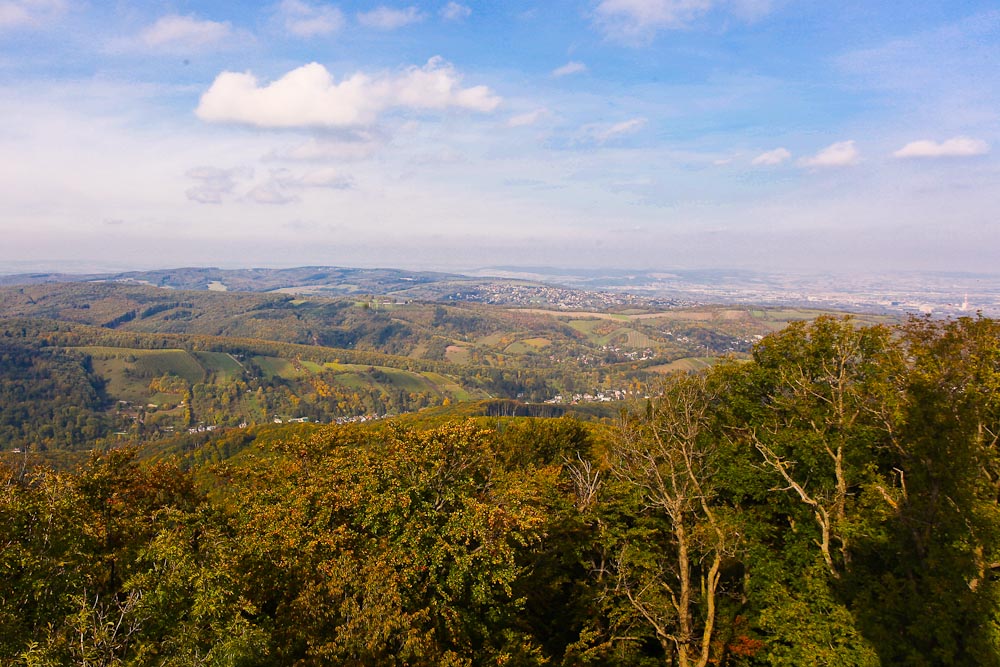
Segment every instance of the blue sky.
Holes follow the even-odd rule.
[[[460,269],[497,265],[629,268],[746,268],[764,270],[942,270],[995,272],[1000,250],[1000,11],[994,2],[824,2],[785,0],[590,0],[551,2],[423,2],[390,4],[285,0],[276,3],[0,1],[0,268],[78,262],[121,268],[180,265],[275,266],[314,264]]]

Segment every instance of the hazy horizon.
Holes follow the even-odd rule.
[[[502,265],[637,269],[743,269],[766,272],[996,272],[1000,207],[1000,13],[992,2],[794,2],[787,0],[581,0],[546,3],[412,2],[384,4],[287,0],[247,7],[212,1],[127,6],[59,0],[11,0],[0,4],[0,251],[0,266],[95,265],[134,268],[334,265],[456,271]]]

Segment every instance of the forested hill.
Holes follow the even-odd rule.
[[[428,407],[495,398],[539,402],[619,401],[646,392],[643,388],[660,373],[706,367],[726,355],[746,356],[753,341],[793,320],[818,316],[815,311],[718,308],[581,312],[507,308],[482,304],[403,302],[368,296],[361,300],[267,294],[195,292],[113,283],[74,283],[0,288],[0,347],[9,362],[0,366],[0,450],[79,450],[128,443],[142,444],[190,431],[302,419],[322,422],[409,412]]]
[[[490,419],[310,427],[248,442],[225,463],[184,470],[168,461],[139,463],[130,449],[96,453],[80,471],[60,473],[11,465],[0,470],[0,664],[191,665],[668,665],[732,667],[810,665],[1000,665],[1000,324],[986,319],[916,320],[891,328],[823,317],[813,323],[796,323],[763,339],[744,363],[729,361],[699,372],[672,375],[613,423],[588,424],[569,419]]]
[[[188,267],[158,270],[84,274],[40,273],[0,276],[0,285],[15,285],[104,281],[113,283],[138,284],[184,290],[206,290],[212,288],[246,292],[265,292],[286,287],[327,286],[334,290],[338,285],[341,293],[387,294],[392,292],[411,289],[417,286],[449,281],[470,281],[468,277],[438,272],[419,272],[391,269],[367,269],[328,267],[304,267],[285,269],[230,269]]]
[[[590,311],[513,308],[471,303],[440,303],[367,296],[360,298],[331,298],[268,294],[197,292],[112,283],[72,283],[0,288],[0,318],[46,318],[126,331],[227,336],[365,350],[436,360],[491,363],[516,357],[521,365],[586,363],[585,357],[601,363],[648,361],[653,365],[683,358],[749,351],[752,342],[794,320],[811,319],[823,313],[815,310],[709,307],[681,309],[625,309]],[[859,316],[864,322],[889,321],[871,316]]]
[[[138,333],[46,320],[0,320],[0,451],[23,450],[50,452],[135,444],[146,448],[152,442],[184,433],[290,420],[320,422],[384,416],[440,405],[499,397],[548,397],[567,381],[547,372],[473,366],[387,355],[374,352],[230,337]],[[585,374],[579,382],[592,382]]]

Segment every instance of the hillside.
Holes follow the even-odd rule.
[[[744,359],[755,340],[792,322],[821,316],[821,311],[718,307],[600,311],[507,307],[477,303],[438,303],[367,295],[363,299],[276,294],[177,290],[124,283],[82,282],[0,287],[0,323],[4,352],[12,361],[0,367],[0,386],[9,398],[4,407],[0,449],[74,450],[127,442],[140,443],[173,438],[176,434],[295,419],[327,422],[404,413],[431,407],[492,398],[555,403],[620,401],[640,395],[660,373],[709,367],[726,355]],[[45,382],[66,388],[59,400]]]
[[[597,311],[532,308],[506,308],[488,304],[456,302],[440,303],[368,295],[363,298],[328,298],[270,294],[195,292],[116,283],[70,283],[0,288],[0,317],[48,318],[128,331],[240,337],[371,351],[431,360],[492,365],[512,362],[524,366],[599,365],[634,362],[667,363],[683,358],[747,352],[754,341],[792,321],[816,318],[823,310],[708,307],[692,308],[635,308]],[[874,316],[862,316],[862,321],[888,321]]]
[[[1000,414],[1000,328],[994,320],[913,320],[899,327],[857,327],[850,320],[822,318],[764,337],[748,360],[669,376],[650,397],[605,422],[474,414],[475,401],[364,425],[266,424],[191,436],[181,456],[160,441],[143,461],[131,447],[93,453],[71,471],[26,466],[29,457],[0,455],[0,663],[184,665],[198,662],[255,665],[596,665],[713,664],[728,667],[803,665],[995,665],[1000,659],[997,562],[1000,557],[996,428]],[[104,332],[93,359],[129,363],[133,371],[172,371],[164,379],[191,382],[208,373],[231,376],[239,364],[211,347],[132,347],[127,358],[111,357],[115,335],[143,343],[178,342],[177,335]],[[18,376],[84,388],[96,381],[70,372],[62,361],[83,352],[62,347],[101,330],[57,323],[21,336],[44,363]],[[11,328],[0,339],[17,339],[22,329]]]

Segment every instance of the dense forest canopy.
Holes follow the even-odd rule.
[[[141,461],[131,449],[96,452],[82,469],[68,473],[7,463],[0,485],[0,662],[15,664],[191,665],[794,665],[1000,665],[998,574],[1000,567],[1000,325],[990,319],[913,320],[899,327],[860,326],[848,319],[823,318],[790,326],[758,343],[749,360],[666,377],[647,401],[637,401],[612,423],[510,417],[306,427],[272,439],[245,437],[219,464],[200,459]],[[55,357],[37,368],[18,361],[24,373],[57,383],[63,368]],[[67,387],[101,389],[85,375],[65,380]]]

